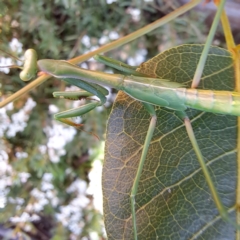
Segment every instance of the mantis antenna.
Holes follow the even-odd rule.
[[[25,52],[24,57],[25,59],[23,69],[20,73],[20,76],[21,80],[26,81],[28,81],[32,79],[36,74],[38,68],[37,67],[37,54],[35,50],[33,49],[29,49]]]

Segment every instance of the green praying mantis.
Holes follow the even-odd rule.
[[[236,92],[188,89],[182,84],[166,80],[153,77],[147,73],[139,73],[139,71],[118,62],[114,63],[107,59],[106,63],[111,64],[115,67],[125,71],[132,75],[130,76],[109,74],[81,69],[72,64],[64,61],[46,60],[33,61],[27,59],[36,59],[34,51],[30,50],[26,56],[27,60],[25,63],[22,75],[24,78],[30,73],[30,77],[38,65],[39,71],[60,78],[69,83],[79,87],[85,90],[77,93],[59,92],[54,94],[54,96],[62,96],[66,98],[73,99],[86,98],[96,94],[101,102],[93,102],[74,110],[67,111],[54,115],[57,120],[74,125],[75,124],[66,119],[84,114],[105,103],[108,91],[100,85],[106,85],[117,89],[123,91],[133,98],[141,102],[151,118],[141,153],[140,161],[130,194],[131,216],[134,239],[140,239],[139,235],[141,231],[137,224],[142,220],[137,218],[135,206],[137,202],[135,198],[138,192],[138,187],[149,147],[151,143],[155,128],[157,119],[155,110],[153,105],[167,108],[176,111],[176,115],[185,122],[187,131],[196,153],[210,189],[216,205],[223,219],[230,221],[227,213],[221,202],[217,192],[216,191],[196,140],[192,131],[188,117],[184,111],[188,108],[192,108],[204,111],[240,116],[239,103],[240,95]],[[98,60],[102,61],[104,60],[101,56],[97,56]]]

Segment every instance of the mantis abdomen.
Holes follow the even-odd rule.
[[[224,91],[202,90],[193,89],[181,88],[177,88],[176,91],[179,98],[183,100],[185,105],[191,108],[209,112],[224,114],[239,116],[240,116],[240,94],[236,92]]]
[[[140,78],[131,76],[125,78],[123,83],[124,91],[133,97],[137,99],[142,101],[180,111],[186,110],[188,107],[208,112],[231,115],[240,116],[240,94],[236,92],[224,91],[218,91],[197,89],[185,88],[182,87],[183,85],[165,80],[150,78]]]

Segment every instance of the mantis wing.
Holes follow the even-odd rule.
[[[172,110],[156,107],[158,118],[157,125],[140,181],[136,199],[138,239],[235,239],[235,228],[222,220],[215,206],[210,192],[189,140],[184,126],[180,118]],[[116,99],[108,124],[103,175],[104,213],[108,239],[133,239],[133,235],[130,202],[130,192],[138,164],[149,123],[150,116],[145,110],[141,103],[134,100],[121,92]],[[235,222],[235,198],[237,169],[236,164],[236,133],[237,117],[220,115],[188,109],[187,113],[192,121],[192,125],[199,145],[223,204],[227,207],[232,218]],[[164,52],[141,66],[140,71],[144,71],[152,66],[153,62],[158,64],[152,68],[158,71],[152,73],[161,78],[187,84],[189,88],[202,50],[202,45],[183,45]],[[232,91],[234,87],[234,73],[230,53],[223,49],[212,47],[210,51],[199,88]]]

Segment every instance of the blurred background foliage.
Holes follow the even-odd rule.
[[[0,111],[0,163],[3,167],[0,171],[0,233],[8,239],[35,239],[105,239],[102,216],[99,210],[94,206],[94,199],[87,189],[89,185],[89,173],[93,167],[95,158],[101,162],[103,158],[102,142],[104,135],[107,118],[110,111],[115,92],[112,90],[106,106],[100,110],[91,112],[81,119],[73,119],[84,123],[85,132],[76,130],[53,120],[53,113],[83,104],[83,102],[74,103],[67,100],[60,100],[52,98],[52,92],[67,89],[65,83],[55,79],[51,79],[32,91]],[[3,0],[0,4],[0,48],[5,51],[17,57],[22,57],[26,49],[31,48],[35,49],[38,53],[39,58],[68,59],[83,54],[119,37],[124,36],[162,17],[180,6],[183,1],[169,1],[157,0],[147,1],[121,0],[117,1],[103,0],[40,0],[36,1],[28,0]],[[188,13],[143,37],[106,54],[111,57],[131,64],[136,65],[170,47],[186,43],[203,43],[210,24],[208,19],[212,12],[192,10]],[[27,84],[19,79],[19,70],[12,69],[8,75],[0,71],[0,96],[2,100]],[[106,70],[103,65],[90,61],[80,65],[90,69]],[[220,27],[215,43],[224,46]],[[99,140],[86,132],[93,132],[99,136]],[[9,57],[2,51],[1,57]],[[235,37],[238,42],[239,34]],[[96,198],[97,203],[102,201]]]

